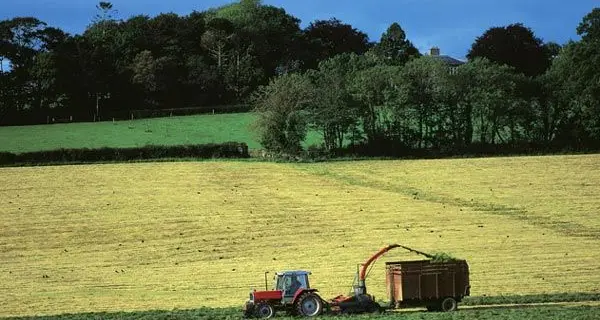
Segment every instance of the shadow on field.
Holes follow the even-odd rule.
[[[578,301],[576,302],[542,302],[530,303],[508,304],[469,305],[458,307],[457,311],[466,313],[490,310],[496,310],[500,311],[507,310],[521,310],[545,308],[557,308],[580,307],[596,307],[600,306],[600,301]],[[450,315],[454,312],[445,313],[441,312],[432,312],[428,311],[424,308],[409,308],[405,309],[391,309],[382,313],[382,315],[404,314],[405,315],[416,315],[420,314],[425,315]]]
[[[485,310],[504,310],[527,309],[536,308],[548,306],[553,306],[560,307],[564,304],[554,303],[545,303],[543,304],[525,304],[503,305],[490,305],[468,306],[461,306],[456,310],[462,312],[471,312]],[[406,309],[391,309],[386,311],[382,313],[382,315],[389,314],[429,314],[433,315],[438,314],[438,315],[445,314],[451,315],[453,312],[446,313],[434,311],[428,311],[424,308],[408,308]]]

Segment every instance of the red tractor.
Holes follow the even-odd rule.
[[[310,272],[301,270],[291,271],[277,272],[275,278],[275,286],[274,290],[267,290],[267,273],[265,273],[265,291],[258,291],[254,290],[250,293],[250,297],[244,307],[244,317],[272,318],[277,311],[284,311],[290,315],[299,315],[309,317],[319,316],[323,311],[325,303],[317,293],[318,290],[310,288],[308,276]]]
[[[418,261],[411,263],[402,262],[388,263],[387,276],[388,295],[391,299],[390,305],[384,308],[376,302],[375,297],[367,292],[366,278],[373,263],[388,251],[395,248],[402,248],[427,257],[433,259],[432,255],[397,244],[391,244],[381,249],[358,267],[353,290],[348,296],[340,295],[328,301],[324,301],[317,293],[316,289],[310,289],[308,276],[311,272],[303,271],[288,271],[276,273],[275,290],[267,291],[267,273],[265,273],[265,291],[252,291],[249,298],[244,307],[244,315],[248,317],[269,318],[273,317],[277,311],[285,311],[289,314],[312,317],[322,314],[325,309],[331,313],[349,314],[354,313],[369,313],[381,311],[406,305],[425,306],[429,309],[439,309],[445,311],[451,311],[456,309],[456,303],[469,294],[470,287],[468,279],[468,266],[464,260],[458,260],[447,264],[439,263],[431,264],[430,260]],[[444,304],[449,301],[451,306],[445,308]]]

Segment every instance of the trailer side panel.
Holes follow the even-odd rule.
[[[424,305],[448,297],[452,297],[459,301],[465,296],[469,295],[469,272],[467,263],[463,260],[458,260],[450,262],[438,263],[434,263],[429,260],[414,261],[386,262],[386,281],[388,289],[388,297],[392,305],[396,306],[409,305]]]

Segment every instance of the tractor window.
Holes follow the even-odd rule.
[[[299,281],[301,285],[300,287],[303,288],[308,288],[308,285],[307,276],[299,276],[301,275],[297,276],[297,280]]]
[[[285,287],[285,282],[284,279],[286,278],[281,275],[279,275],[278,277],[277,275],[276,290],[284,291]]]
[[[295,292],[299,288],[309,288],[308,279],[306,275],[297,275],[294,274],[290,275],[281,275],[277,277],[276,286],[276,290],[284,291],[286,292],[291,291]]]
[[[276,281],[275,290],[281,290],[283,286],[282,281],[281,282],[282,277],[281,276],[277,276]]]

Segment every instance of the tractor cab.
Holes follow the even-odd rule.
[[[275,290],[282,292],[282,299],[283,304],[289,303],[293,300],[296,293],[299,289],[310,289],[308,275],[310,275],[309,271],[298,270],[294,271],[289,271],[277,272],[275,276]]]

